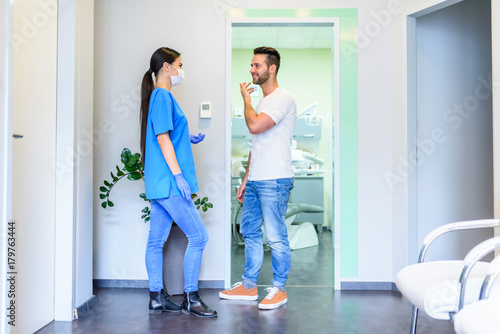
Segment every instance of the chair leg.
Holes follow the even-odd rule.
[[[411,323],[410,334],[415,334],[416,332],[417,325],[418,309],[416,306],[412,306],[412,314]]]

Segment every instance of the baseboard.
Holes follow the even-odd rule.
[[[75,315],[74,313],[75,319],[77,319],[90,311],[93,307],[97,305],[97,299],[95,295],[94,295],[91,297],[85,302],[81,305],[75,308]]]
[[[383,291],[394,291],[399,292],[394,282],[363,282],[353,281],[351,282],[341,282],[341,290],[346,291],[372,291],[376,290]],[[94,279],[93,282],[94,287],[103,288],[149,288],[148,280],[131,280],[109,279]],[[204,280],[199,282],[199,288],[204,289],[224,289],[224,280]]]
[[[93,285],[94,287],[105,288],[149,288],[149,285],[148,280],[137,280],[115,279],[94,279],[93,281]]]
[[[208,280],[206,281],[199,281],[198,286],[200,287],[198,288],[209,289],[224,289],[224,281],[222,280],[212,280],[208,281]]]
[[[376,290],[381,291],[394,291],[399,292],[394,282],[341,282],[341,290],[346,291],[372,291]]]
[[[149,284],[148,280],[134,280],[100,279],[93,279],[93,287],[106,288],[148,288]],[[224,280],[209,280],[205,281],[199,281],[199,288],[206,289],[224,289]]]

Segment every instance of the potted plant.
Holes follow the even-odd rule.
[[[170,295],[177,294],[181,294],[184,292],[183,285],[184,281],[183,268],[183,261],[185,250],[187,246],[187,238],[177,225],[174,223],[172,227],[168,238],[163,248],[164,278],[165,291]],[[124,148],[121,153],[121,161],[123,165],[121,168],[116,164],[116,172],[110,172],[111,180],[104,180],[100,188],[100,192],[99,196],[102,201],[101,205],[104,209],[114,207],[114,203],[110,199],[110,195],[113,188],[120,180],[127,179],[131,181],[144,180],[144,171],[141,159],[141,155],[138,153],[132,154],[128,148]],[[206,197],[200,199],[197,195],[193,193],[192,199],[197,208],[205,212],[213,206]],[[146,224],[150,219],[150,208],[148,204],[141,212],[141,218]],[[150,201],[143,192],[138,196],[150,204]]]

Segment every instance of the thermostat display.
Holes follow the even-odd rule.
[[[201,102],[200,107],[200,118],[211,118],[211,102],[207,101],[203,101],[205,102]]]

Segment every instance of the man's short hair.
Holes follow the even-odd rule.
[[[266,63],[269,68],[272,64],[276,65],[276,73],[277,75],[280,65],[280,56],[279,52],[275,49],[271,47],[267,47],[263,46],[264,47],[259,47],[254,49],[254,55],[260,54],[264,54],[267,55]]]

